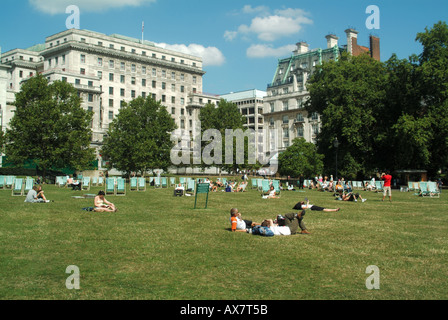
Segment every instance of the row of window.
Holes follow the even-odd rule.
[[[170,77],[171,80],[176,80],[176,72],[172,71],[170,73],[163,69],[159,71],[162,78],[166,78]],[[115,60],[108,60],[108,65],[109,69],[115,69]],[[145,75],[148,74],[148,68],[142,64],[141,69],[141,74]],[[158,76],[158,72],[157,68],[151,68],[151,74],[154,78]],[[97,67],[103,67],[103,58],[99,57],[97,59]],[[81,64],[86,64],[86,55],[81,53],[80,58]],[[120,71],[126,71],[126,62],[120,62]],[[137,64],[131,64],[131,70],[132,74],[137,72]],[[185,81],[185,74],[180,74],[179,81]],[[193,84],[197,83],[197,77],[193,75],[192,80]]]
[[[304,127],[300,126],[296,129],[297,138],[298,137],[304,137]],[[289,139],[290,135],[290,130],[286,128],[284,128],[283,131],[283,138],[285,139]],[[318,135],[319,131],[319,126],[317,125],[312,125],[312,134],[314,135]]]
[[[98,40],[97,45],[101,47],[105,47],[103,41],[99,41]],[[146,51],[142,50],[140,54],[145,57],[149,56]],[[80,39],[81,44],[82,43],[87,43],[87,39],[82,37]],[[126,47],[124,46],[120,46],[120,51],[127,52]],[[137,54],[137,50],[135,48],[131,48],[130,52],[134,54]],[[115,44],[110,43],[112,44],[109,44],[109,49],[115,49]],[[151,53],[151,57],[154,58],[158,58],[156,53]],[[165,55],[161,55],[161,60],[168,60],[166,56]],[[180,64],[185,64],[185,59],[181,59],[179,60]],[[177,62],[175,57],[171,57],[170,61],[173,62]],[[56,45],[60,45],[62,41],[58,40],[57,39],[56,44]],[[194,62],[192,62],[192,66],[195,67],[198,65]],[[66,43],[68,39],[64,38],[62,43]],[[49,43],[49,47],[53,47],[53,42]]]
[[[295,119],[295,121],[300,122],[305,122],[304,117],[302,113],[298,113]],[[312,121],[316,121],[319,120],[319,115],[317,112],[313,112],[310,117]],[[282,117],[282,123],[285,124],[289,124],[289,117],[286,115]],[[274,126],[275,124],[275,120],[271,116],[270,121],[270,126]]]
[[[283,100],[285,101],[281,101],[282,110],[280,111],[288,111],[290,108],[289,100]],[[304,100],[303,98],[300,98],[296,99],[296,108],[298,109],[302,109],[304,106]],[[275,103],[273,102],[271,103],[270,104],[270,111],[271,113],[275,112]]]

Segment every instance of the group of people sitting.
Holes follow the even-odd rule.
[[[268,236],[281,235],[285,236],[299,234],[310,234],[303,220],[307,209],[314,211],[327,212],[336,212],[340,211],[340,208],[334,209],[330,209],[310,204],[308,199],[305,200],[296,204],[292,209],[300,212],[294,213],[290,213],[283,215],[278,215],[276,219],[266,219],[259,223],[243,219],[241,214],[237,208],[232,208],[230,212],[231,232],[243,232]]]
[[[44,192],[41,185],[35,184],[32,188],[32,189],[28,191],[27,195],[24,202],[31,203],[46,203],[51,202],[49,199],[48,201],[44,194]]]
[[[216,192],[220,189],[217,188],[225,188],[228,190],[223,190],[221,191],[236,192],[242,192],[246,191],[247,183],[247,181],[243,181],[238,183],[235,181],[226,181],[226,183],[221,182],[223,181],[218,180],[214,183],[213,181],[208,178],[206,178],[203,183],[209,183],[210,185],[210,191],[215,192]]]

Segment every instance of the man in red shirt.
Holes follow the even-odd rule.
[[[391,187],[391,183],[392,177],[388,172],[386,173],[382,173],[381,178],[384,182],[383,193],[383,198],[382,200],[383,202],[386,196],[388,192],[389,195],[389,199],[390,203],[392,200]]]

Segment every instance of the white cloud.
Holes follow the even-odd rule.
[[[129,6],[137,7],[146,4],[156,2],[156,0],[29,0],[30,4],[40,11],[49,14],[60,14],[65,13],[67,7],[71,5],[75,5],[79,7],[80,11],[91,12],[96,12],[105,11],[109,9],[116,8],[120,8],[124,7]]]
[[[243,11],[250,13],[262,13],[254,18],[253,18],[250,25],[240,25],[237,31],[226,31],[224,37],[228,40],[233,40],[239,35],[246,35],[255,34],[261,41],[271,42],[281,38],[297,34],[301,31],[304,25],[313,23],[307,12],[301,9],[295,9],[291,8],[279,10],[275,10],[273,14],[267,14],[267,7],[261,7],[253,8],[250,6],[244,6]]]
[[[250,5],[245,5],[242,10],[242,13],[248,14],[259,13],[267,13],[269,12],[269,8],[265,6],[259,6],[254,8]]]
[[[274,48],[270,45],[260,44],[256,44],[258,45],[253,45],[248,48],[246,53],[248,58],[255,58],[276,57],[276,58],[291,55],[292,51],[296,49],[296,45],[288,45],[277,48]]]
[[[195,44],[186,45],[184,44],[176,44],[172,45],[164,43],[156,43],[155,45],[162,48],[200,57],[203,59],[203,66],[222,66],[225,62],[225,57],[219,49],[215,47],[204,47],[203,45]]]
[[[239,32],[233,31],[226,31],[224,35],[225,40],[230,41],[231,41],[235,38],[237,37],[238,33]]]

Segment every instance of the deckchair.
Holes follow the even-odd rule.
[[[149,185],[151,186],[155,178],[153,177],[149,177]]]
[[[262,193],[263,195],[271,193],[270,192],[270,185],[269,180],[262,180]]]
[[[122,178],[118,178],[117,180],[116,195],[119,196],[125,196],[126,194],[126,180]]]
[[[90,190],[90,186],[91,178],[89,177],[83,177],[81,181],[82,181],[82,190],[88,190],[86,191]]]
[[[138,179],[136,177],[132,177],[131,179],[130,177],[130,191],[138,191]]]
[[[168,186],[168,182],[166,177],[162,177],[161,180],[161,187],[163,188],[167,188]]]
[[[115,183],[115,179],[113,178],[106,178],[106,182],[105,191],[106,195],[114,195],[116,194]]]
[[[352,185],[354,189],[355,189],[355,188],[359,190],[363,189],[363,185],[362,181],[352,181]]]
[[[161,188],[161,178],[159,177],[155,177],[154,180],[154,184],[155,188]]]
[[[436,182],[428,182],[428,192],[430,196],[430,197],[434,197],[434,196],[438,198],[440,197],[440,191],[437,186]]]
[[[256,179],[251,179],[251,188],[253,189],[257,189],[258,187],[258,183]]]
[[[414,182],[409,181],[408,184],[408,190],[410,191],[414,191],[414,185],[413,184]]]
[[[377,191],[378,192],[383,191],[383,181],[375,181],[375,187]]]
[[[98,177],[92,177],[92,181],[91,185],[93,186],[97,186],[98,184]]]
[[[34,179],[32,178],[27,178],[25,181],[25,183],[23,195],[27,195],[25,194],[27,193],[33,188],[34,184]]]
[[[140,177],[139,179],[138,177],[138,181],[137,190],[140,191],[146,191],[146,179],[144,177]]]
[[[4,184],[5,178],[2,174],[0,177],[0,189],[3,189],[4,188]]]
[[[6,176],[5,178],[4,189],[12,189],[14,184],[15,176]]]
[[[258,190],[261,191],[263,190],[263,179],[257,179],[257,182]]]
[[[170,187],[172,187],[176,185],[176,178],[174,177],[170,177]]]
[[[104,184],[104,178],[103,177],[99,177],[98,180],[98,184],[96,185],[100,186],[103,186]]]
[[[277,195],[280,195],[281,191],[280,186],[280,181],[278,180],[273,180],[273,184],[272,184],[274,188]]]
[[[16,178],[14,181],[13,187],[12,190],[12,196],[23,196],[23,188],[24,182],[22,178]]]
[[[195,180],[191,179],[188,182],[187,188],[186,189],[186,193],[191,194],[195,194],[196,183]]]
[[[186,178],[184,177],[180,177],[180,183],[185,189],[186,185]]]
[[[428,196],[430,195],[428,189],[428,183],[426,182],[420,182],[419,185],[420,186],[419,191],[419,195],[424,196]]]
[[[65,176],[58,176],[56,180],[56,183],[58,187],[63,188],[61,187],[66,187],[67,185],[67,177]]]
[[[413,182],[413,190],[415,191],[419,191],[420,189],[420,183],[418,182]]]

